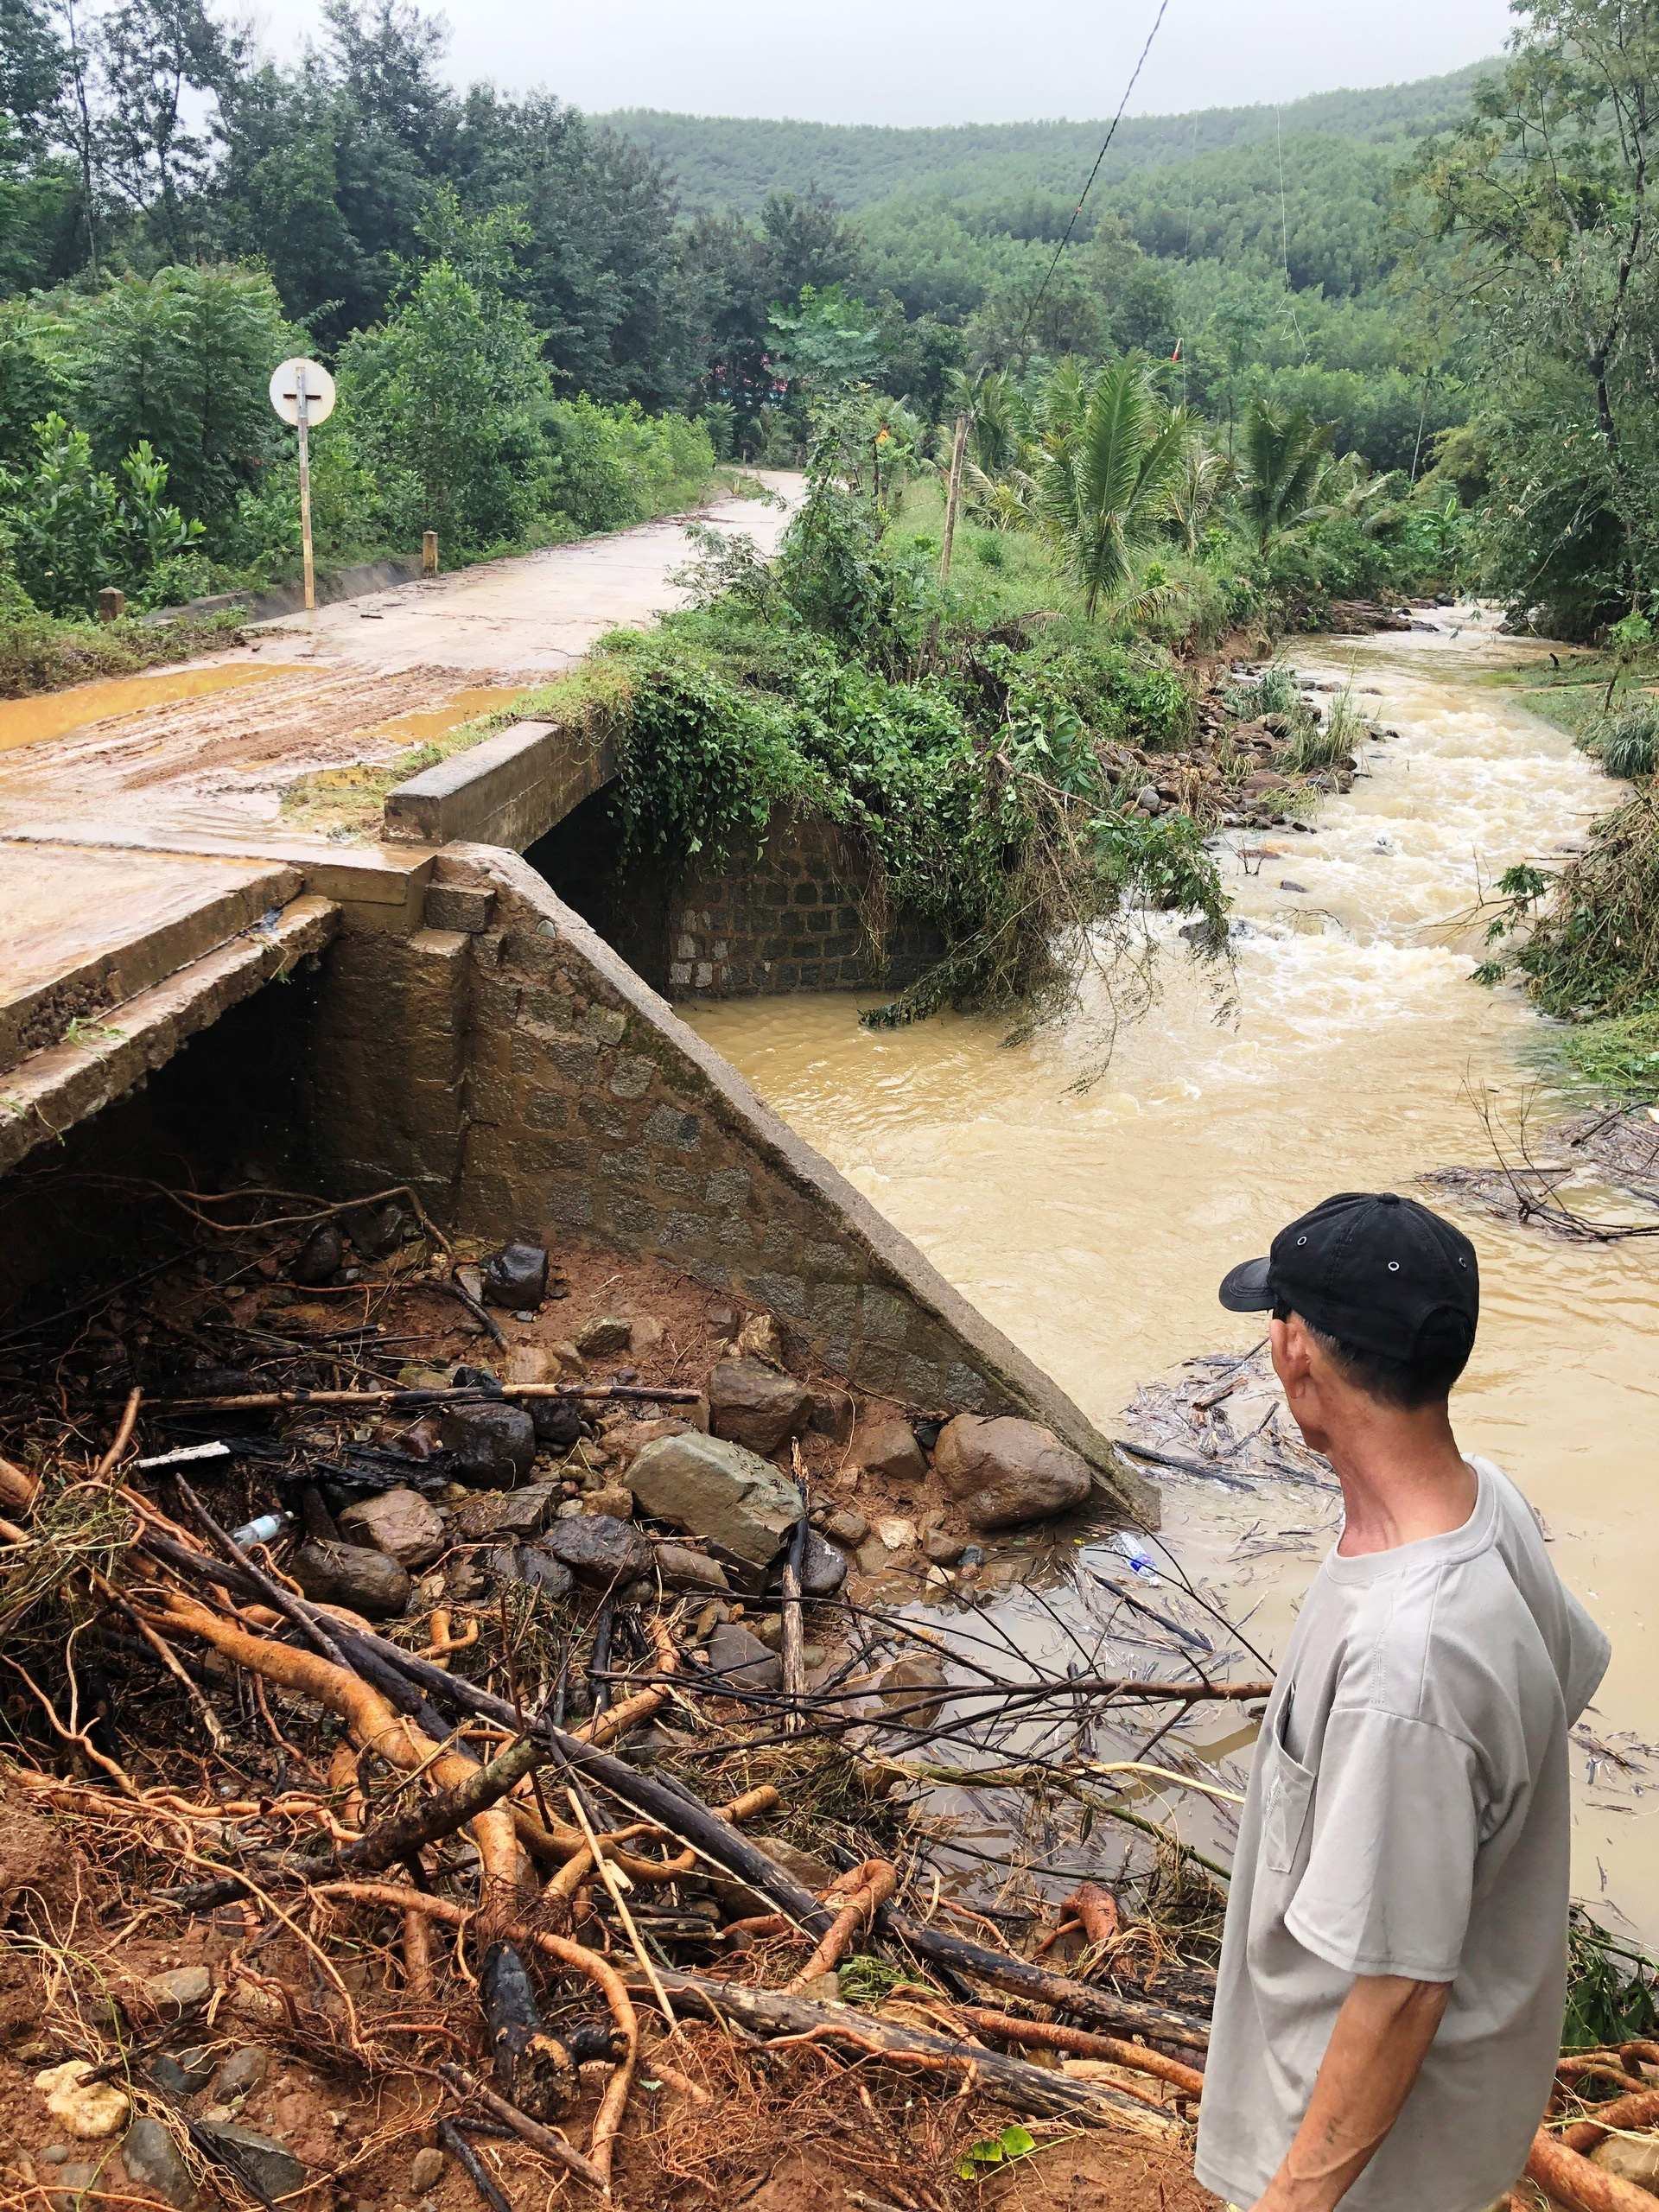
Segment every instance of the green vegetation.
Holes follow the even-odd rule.
[[[933,193],[955,200],[989,193],[1011,200],[1032,195],[1071,201],[1106,133],[1104,120],[906,128],[687,116],[628,109],[595,119],[643,145],[673,174],[690,205],[759,213],[768,194],[810,181],[845,207],[857,210],[891,198]],[[1208,110],[1196,116],[1129,118],[1120,126],[1103,175],[1109,184],[1141,168],[1179,168],[1192,156],[1273,143],[1281,127],[1288,143],[1309,132],[1359,143],[1408,141],[1454,124],[1466,109],[1471,86],[1493,65],[1482,63],[1446,76],[1364,91],[1338,91],[1274,106]]]
[[[869,397],[852,395],[823,411],[814,442],[809,496],[772,564],[743,545],[715,540],[691,575],[697,603],[648,633],[619,632],[600,648],[623,678],[609,696],[622,767],[618,802],[626,850],[671,868],[695,854],[716,861],[754,849],[779,812],[816,815],[840,830],[874,864],[870,927],[899,907],[933,924],[944,951],[928,976],[870,1020],[907,1020],[944,1006],[1019,1012],[1022,1024],[1069,1009],[1090,969],[1122,986],[1142,905],[1198,912],[1204,950],[1224,942],[1224,900],[1197,819],[1184,810],[1151,818],[1134,804],[1142,776],[1123,744],[1162,745],[1191,723],[1191,696],[1162,658],[1090,617],[1088,583],[1068,592],[1040,563],[1039,582],[978,563],[964,583],[943,591],[935,579],[937,493],[847,485],[844,456],[882,412]]]

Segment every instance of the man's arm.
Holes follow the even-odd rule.
[[[1402,2109],[1447,2007],[1452,1984],[1416,1981],[1395,1975],[1357,1978],[1338,2012],[1304,2119],[1282,2163],[1254,2212],[1332,2212],[1379,2149]]]

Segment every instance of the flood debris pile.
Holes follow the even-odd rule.
[[[1418,1180],[1438,1192],[1452,1193],[1491,1215],[1572,1242],[1611,1243],[1659,1235],[1653,1209],[1659,1205],[1659,1112],[1648,1106],[1622,1106],[1584,1111],[1536,1130],[1524,1114],[1513,1128],[1501,1128],[1490,1103],[1482,1109],[1493,1157],[1490,1164],[1450,1166],[1426,1172]]]
[[[491,2207],[601,2196],[667,2206],[793,2174],[783,2202],[811,2204],[820,2182],[908,2208],[967,2202],[989,2164],[1007,2165],[1014,2203],[1060,2146],[1078,2186],[1197,2207],[1183,2152],[1201,2082],[1218,1897],[1205,1872],[1128,1802],[1117,1758],[1196,1709],[1249,1710],[1268,1685],[1211,1667],[1131,1608],[1057,1658],[996,1621],[1037,1523],[1088,1507],[1089,1469],[1033,1423],[869,1402],[816,1373],[773,1316],[739,1313],[695,1284],[602,1254],[473,1246],[440,1233],[406,1191],[346,1209],[247,1192],[173,1200],[190,1240],[171,1262],[11,1338],[0,1444],[0,2079],[9,2181],[65,2208],[114,2196],[174,2204]],[[1133,1851],[1109,1890],[1089,1882],[1088,1827],[1107,1819]],[[977,1852],[967,1807],[996,1804],[1000,1851]]]
[[[0,2158],[7,2186],[58,2212],[105,2201],[432,2212],[596,2200],[665,2209],[721,2196],[779,2211],[856,2202],[932,2212],[976,2201],[993,2171],[1001,2204],[1200,2209],[1187,2153],[1203,2081],[1225,1849],[1268,1670],[1166,1554],[1150,1588],[1145,1540],[1088,1522],[1086,1469],[1032,1424],[870,1402],[818,1376],[775,1318],[719,1305],[702,1287],[602,1254],[467,1245],[438,1231],[406,1191],[349,1209],[246,1192],[174,1198],[191,1241],[169,1261],[11,1338],[0,1454]],[[1596,1973],[1545,2159],[1585,2162],[1576,2130],[1626,2150],[1659,2045],[1608,2043],[1599,2026],[1634,1986],[1594,1933]],[[1055,1606],[1031,1565],[1032,1527],[1076,1546],[1089,1604]],[[1183,1418],[1212,1423],[1255,1379],[1249,1361],[1179,1387]]]

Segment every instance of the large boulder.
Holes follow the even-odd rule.
[[[801,1513],[801,1498],[794,1484],[766,1460],[735,1441],[692,1432],[658,1438],[644,1447],[632,1459],[628,1478],[639,1511],[709,1541],[733,1557],[761,1567],[772,1565]]]
[[[446,1408],[441,1415],[440,1439],[444,1448],[454,1454],[457,1479],[466,1485],[483,1489],[508,1489],[525,1481],[533,1467],[537,1438],[531,1415],[518,1406],[498,1401],[481,1401]]]
[[[1052,1518],[1080,1504],[1090,1494],[1091,1478],[1086,1461],[1045,1427],[1016,1417],[959,1414],[940,1433],[933,1463],[945,1491],[971,1527],[988,1529]]]
[[[744,1446],[758,1454],[769,1454],[807,1427],[813,1410],[812,1394],[798,1379],[756,1357],[722,1358],[710,1371],[708,1386],[710,1427],[714,1435]]]
[[[635,1579],[650,1572],[652,1549],[639,1529],[609,1516],[596,1514],[556,1521],[545,1539],[545,1548],[570,1570],[578,1580],[596,1587]]]
[[[315,1603],[337,1605],[372,1619],[400,1617],[408,1608],[413,1587],[407,1571],[385,1553],[322,1539],[311,1539],[300,1548],[292,1562],[292,1572],[305,1596]]]
[[[550,1257],[544,1247],[525,1243],[510,1243],[491,1255],[484,1264],[482,1283],[484,1300],[490,1304],[509,1309],[534,1309],[541,1305],[545,1296]]]
[[[414,1491],[400,1485],[346,1508],[339,1516],[339,1525],[354,1541],[365,1543],[411,1570],[426,1567],[438,1558],[447,1546],[445,1522],[435,1506]]]

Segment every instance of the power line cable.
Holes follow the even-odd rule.
[[[1014,350],[1016,354],[1020,351],[1063,254],[1070,242],[1145,65],[1171,1],[1162,0],[1135,68],[1077,204],[1041,283],[1030,304]]]
[[[1300,328],[1288,269],[1287,202],[1282,146],[1281,112],[1275,104],[1275,122],[1281,222],[1281,257],[1287,302],[1293,330],[1302,353],[1303,365],[1308,360],[1308,347]]]

